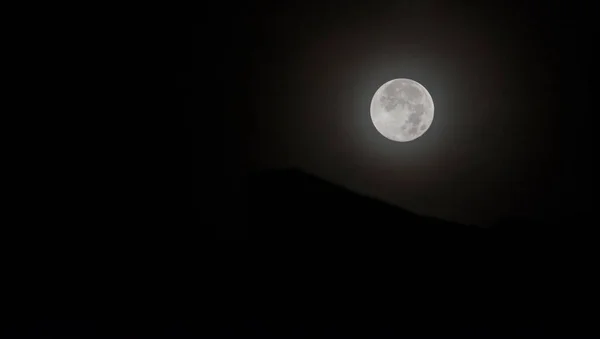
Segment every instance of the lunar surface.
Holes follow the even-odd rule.
[[[371,103],[370,112],[373,123],[377,130],[384,136],[389,139],[394,141],[405,142],[414,140],[423,135],[431,125],[434,117],[434,104],[431,96],[424,86],[415,81],[408,79],[394,79],[381,86],[374,95]]]

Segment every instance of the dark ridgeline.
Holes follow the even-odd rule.
[[[246,182],[247,214],[239,219],[246,220],[244,240],[226,248],[218,264],[217,305],[214,314],[218,333],[225,337],[331,337],[350,335],[373,338],[409,334],[472,335],[480,337],[487,333],[538,335],[544,333],[574,337],[579,331],[589,333],[592,316],[585,307],[593,288],[592,241],[577,232],[569,232],[567,224],[553,227],[517,220],[506,220],[492,228],[457,224],[419,215],[368,197],[362,196],[298,170],[273,170],[251,175]]]

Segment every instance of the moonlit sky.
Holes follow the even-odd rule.
[[[205,188],[209,180],[224,183],[214,189],[227,199],[231,187],[248,170],[271,168],[298,167],[364,194],[377,197],[416,212],[460,222],[483,224],[517,216],[551,221],[583,216],[591,201],[584,197],[592,182],[593,135],[591,73],[593,36],[588,26],[590,18],[581,17],[592,10],[573,5],[543,2],[524,4],[473,2],[468,7],[441,1],[366,1],[362,2],[322,1],[317,3],[262,1],[229,10],[222,26],[213,27],[198,20],[193,27],[192,71],[183,75],[189,94],[186,100],[186,126],[194,130],[194,183]],[[411,78],[426,87],[435,102],[434,123],[422,137],[407,143],[392,142],[378,133],[371,121],[369,110],[371,99],[378,87],[393,78]],[[205,163],[213,154],[218,160],[209,160],[213,170],[204,175]]]

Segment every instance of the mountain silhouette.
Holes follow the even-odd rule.
[[[473,329],[488,331],[502,329],[507,333],[545,331],[574,335],[572,324],[575,319],[585,324],[586,313],[564,312],[579,305],[571,296],[585,296],[590,290],[590,260],[576,244],[578,239],[572,234],[536,224],[528,227],[526,220],[507,219],[492,229],[449,222],[411,212],[376,199],[361,195],[297,169],[265,171],[249,175],[245,181],[245,240],[227,249],[229,260],[220,263],[223,280],[219,287],[227,291],[222,297],[238,307],[232,316],[230,308],[221,309],[224,321],[221,325],[232,336],[250,333],[265,337],[287,334],[346,333],[371,335],[374,328],[400,335],[459,333],[466,336]]]
[[[398,243],[410,239],[411,243],[426,236],[428,242],[437,241],[444,242],[447,236],[461,236],[462,240],[471,237],[485,237],[483,230],[475,226],[457,224],[419,215],[379,200],[355,193],[348,189],[331,183],[312,175],[296,169],[266,171],[252,175],[248,181],[247,199],[252,236],[257,240],[278,237],[281,242],[286,239],[292,243],[308,243],[319,246],[345,246],[354,241],[359,241],[364,244],[369,244],[381,249],[384,244],[396,248]],[[408,243],[404,246],[414,246]]]
[[[196,338],[355,338],[544,337],[578,338],[579,333],[594,333],[596,318],[592,308],[596,306],[596,238],[580,231],[569,231],[569,226],[545,228],[522,219],[505,219],[493,229],[450,222],[422,215],[358,193],[297,169],[258,171],[242,179],[237,193],[220,208],[209,211],[216,203],[199,204],[192,217],[181,224],[179,214],[164,222],[153,214],[144,224],[133,218],[108,221],[100,228],[89,228],[68,234],[43,237],[29,262],[12,259],[21,272],[12,276],[21,278],[6,289],[13,299],[3,299],[3,307],[11,312],[7,321],[17,334],[22,328],[30,328],[35,338],[57,333],[72,337],[109,337],[131,334],[135,337]],[[203,230],[214,225],[239,232],[219,232],[208,238]],[[207,190],[197,192],[209,199],[215,197]]]

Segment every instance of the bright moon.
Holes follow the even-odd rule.
[[[423,135],[431,125],[434,117],[434,104],[431,96],[424,86],[415,81],[408,79],[394,79],[384,84],[377,90],[372,99],[370,108],[370,112],[373,123],[377,130],[384,136],[389,139],[394,141],[405,142],[414,140]]]

